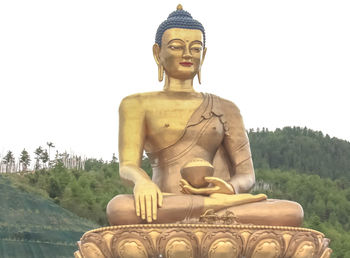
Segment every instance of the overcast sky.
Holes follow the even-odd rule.
[[[111,159],[113,152],[117,153],[118,131],[118,106],[123,97],[138,92],[162,90],[162,84],[157,81],[157,69],[151,52],[157,27],[176,7],[179,2],[171,0],[147,1],[31,0],[1,0],[0,8],[0,156],[11,150],[17,155],[24,148],[31,151],[51,140],[60,152],[65,150],[90,157]],[[350,141],[349,101],[350,73],[350,1],[295,0],[291,1],[278,0],[270,1],[255,0],[247,1],[201,1],[182,1],[183,8],[203,24],[206,30],[208,51],[202,70],[202,85],[194,84],[197,91],[210,92],[235,102],[241,110],[247,128],[267,127],[272,130],[277,127],[292,126],[305,126]]]

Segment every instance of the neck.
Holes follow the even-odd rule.
[[[193,78],[191,79],[183,79],[185,80],[173,78],[166,75],[165,78],[164,91],[183,92],[195,92],[195,90],[193,88]]]

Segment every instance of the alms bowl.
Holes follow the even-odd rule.
[[[213,166],[208,162],[204,160],[198,159],[196,159],[192,161],[183,166],[180,172],[183,179],[184,179],[195,188],[203,188],[208,186],[210,184],[203,178],[213,176],[214,170]]]

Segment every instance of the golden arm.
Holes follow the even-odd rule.
[[[231,102],[227,102],[224,106],[225,116],[227,122],[227,126],[228,130],[225,136],[224,140],[223,145],[227,153],[235,172],[228,182],[232,185],[236,194],[249,192],[255,183],[255,176],[251,153],[250,148],[249,141],[243,122],[242,117],[238,108]]]
[[[126,184],[131,185],[135,184],[138,180],[149,179],[148,175],[140,167],[142,157],[145,134],[144,112],[140,106],[140,100],[134,96],[130,96],[123,99],[119,108],[119,150],[120,168],[119,172],[121,177]]]
[[[134,194],[136,215],[150,222],[157,219],[157,207],[162,205],[162,194],[157,185],[152,181],[144,170],[140,167],[146,133],[145,116],[145,111],[142,106],[142,102],[136,94],[123,99],[119,109],[119,152],[120,166],[119,173],[123,181],[130,185],[134,185]]]

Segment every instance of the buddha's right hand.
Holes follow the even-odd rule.
[[[136,212],[137,216],[141,217],[144,221],[146,218],[149,223],[157,219],[157,209],[162,206],[163,198],[162,193],[157,185],[153,182],[149,180],[143,180],[135,183],[134,190],[134,196]]]

